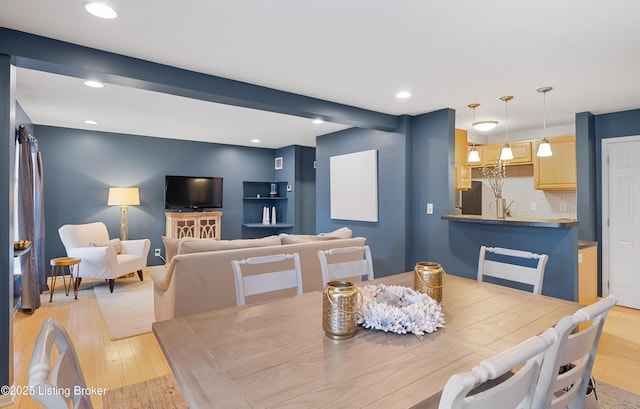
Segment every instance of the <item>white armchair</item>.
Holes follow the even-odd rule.
[[[115,278],[137,271],[139,278],[143,280],[142,270],[146,265],[150,244],[150,239],[128,240],[110,240],[105,223],[99,222],[79,225],[63,225],[58,231],[68,257],[77,257],[81,259],[81,263],[75,285],[78,286],[83,277],[109,280],[110,291],[113,293]]]

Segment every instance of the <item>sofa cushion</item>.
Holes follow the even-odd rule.
[[[122,248],[121,241],[119,238],[114,238],[116,239],[112,239],[107,242],[91,242],[91,241],[88,243],[89,247],[113,247],[116,253],[116,254],[120,254],[122,252]]]
[[[278,246],[282,243],[278,236],[270,236],[265,238],[253,239],[221,240],[209,239],[204,239],[186,238],[181,241],[178,247],[178,254],[187,254],[223,250],[237,249],[259,247]]]
[[[280,234],[280,238],[283,245],[290,244],[308,243],[313,242],[332,240],[341,239],[347,239],[352,237],[352,232],[348,227],[344,227],[328,233],[323,233],[316,235],[298,235]]]
[[[170,237],[162,236],[162,240],[165,248],[165,252],[166,264],[170,263],[172,258],[178,253],[178,249],[181,239],[174,238]]]

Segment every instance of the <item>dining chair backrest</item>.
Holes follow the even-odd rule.
[[[49,319],[43,323],[37,338],[33,351],[28,373],[28,385],[33,393],[30,395],[47,409],[62,409],[66,408],[83,409],[89,409],[93,407],[90,398],[86,393],[87,389],[74,347],[65,329],[55,319]],[[55,363],[51,363],[52,351],[54,344],[57,351],[57,358]]]
[[[298,253],[280,254],[249,258],[241,260],[234,260],[231,262],[234,273],[236,289],[237,306],[245,305],[246,297],[259,294],[291,288],[295,288],[297,294],[302,294],[303,291],[300,258]],[[253,274],[243,274],[243,267],[256,266],[252,271]],[[284,264],[293,265],[292,268],[282,269]]]
[[[324,287],[329,281],[355,277],[361,277],[366,276],[368,280],[374,280],[374,275],[371,254],[369,246],[365,246],[347,247],[324,250],[320,250],[317,252],[320,262],[323,284]]]
[[[447,382],[442,393],[438,409],[484,409],[507,408],[530,409],[534,394],[544,355],[557,339],[557,334],[553,330],[549,329],[540,335],[532,337],[525,341],[507,350],[482,361],[469,372],[452,375]]]
[[[571,316],[564,317],[555,325],[554,330],[557,334],[558,340],[549,350],[545,356],[534,400],[534,409],[552,409],[559,408],[582,409],[602,329],[609,310],[616,304],[618,299],[614,294],[609,296],[579,310]]]
[[[532,292],[536,294],[541,294],[545,268],[548,258],[547,254],[538,254],[530,252],[497,247],[491,247],[481,246],[479,256],[477,276],[478,281],[483,281],[487,276],[519,283],[527,284],[533,287]],[[490,258],[486,257],[489,253]]]

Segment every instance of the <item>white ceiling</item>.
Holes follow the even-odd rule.
[[[319,2],[294,0],[262,1],[142,0],[104,0],[120,14],[116,20],[100,20],[86,13],[80,0],[3,0],[0,26],[156,62],[390,114],[419,114],[446,108],[456,109],[456,127],[468,128],[473,118],[469,103],[480,103],[475,120],[494,119],[501,123],[490,135],[504,135],[505,108],[499,97],[512,94],[514,98],[509,104],[509,133],[528,132],[542,128],[543,98],[535,89],[544,86],[555,87],[547,96],[547,127],[565,127],[573,125],[575,113],[587,111],[597,114],[640,108],[640,1],[634,0],[597,1],[593,0],[544,0],[524,2],[504,0],[473,1],[398,0],[394,2],[375,0],[326,0]],[[341,124],[312,125],[308,119],[239,108],[107,84],[104,89],[89,89],[76,79],[22,69],[18,70],[17,99],[32,121],[37,124],[246,145],[255,137],[263,141],[256,146],[275,148],[295,144],[314,146],[316,136],[348,127]],[[393,94],[406,89],[414,94],[409,100],[396,100]],[[98,126],[84,125],[85,118],[98,120]]]

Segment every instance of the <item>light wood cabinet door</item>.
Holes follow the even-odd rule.
[[[567,135],[562,137],[548,138],[553,154],[551,157],[535,157],[534,164],[534,188],[537,190],[576,190],[577,183],[576,172],[576,148],[575,135]],[[537,153],[537,148],[541,140],[535,140],[535,150]]]
[[[532,141],[518,141],[510,143],[514,158],[506,163],[507,166],[511,165],[532,164]],[[493,144],[491,145],[476,146],[479,152],[481,161],[479,163],[469,164],[472,168],[481,167],[492,167],[498,161],[504,144]]]
[[[467,147],[467,131],[455,128],[455,190],[468,190],[471,186],[471,170],[467,163],[468,152]]]
[[[578,295],[578,301],[580,304],[587,305],[591,304],[597,301],[597,245],[578,250],[578,272],[579,276],[578,283],[579,288]]]

